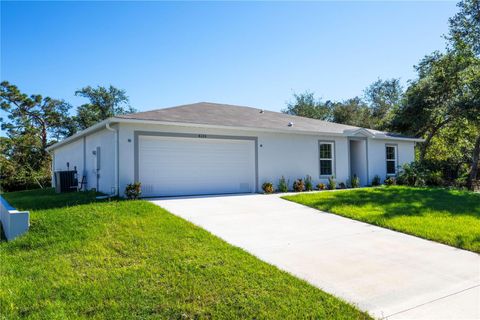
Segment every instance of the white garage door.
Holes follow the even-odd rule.
[[[140,135],[138,141],[138,177],[142,185],[142,196],[151,196],[199,195],[204,194],[237,193],[255,192],[255,142],[251,140],[243,140],[221,139],[155,136],[144,136]]]

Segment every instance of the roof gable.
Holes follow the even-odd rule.
[[[374,138],[375,136],[375,132],[374,134],[371,130],[364,128],[359,128],[357,129],[349,130],[345,130],[344,133],[346,136],[353,137],[365,137]]]

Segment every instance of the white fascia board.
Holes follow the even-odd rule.
[[[418,138],[399,137],[392,136],[386,135],[388,134],[375,134],[373,138],[373,139],[382,140],[390,140],[401,141],[420,142],[424,142],[425,140],[426,139]]]
[[[399,137],[385,136],[383,137],[375,137],[372,139],[383,140],[390,140],[401,141],[418,142],[423,142],[426,140],[422,138],[417,138]]]
[[[154,124],[170,126],[192,127],[197,128],[221,129],[225,129],[247,131],[269,132],[274,133],[289,133],[309,135],[326,136],[336,136],[341,137],[345,135],[342,133],[323,132],[315,131],[310,131],[296,130],[291,128],[279,129],[273,129],[254,127],[234,126],[230,126],[214,125],[183,122],[174,122],[166,121],[150,120],[130,119],[114,118],[113,122],[123,123],[138,124]]]

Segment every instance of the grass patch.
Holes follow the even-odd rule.
[[[260,260],[240,249],[232,246],[202,229],[146,201],[124,201],[96,202],[93,193],[55,194],[51,189],[4,194],[10,203],[20,209],[31,210],[31,229],[27,234],[11,242],[0,242],[0,313],[3,318],[41,318],[45,319],[74,318],[128,319],[135,318],[186,319],[213,318],[217,319],[262,318],[281,319],[298,318],[345,319],[370,319],[368,315],[348,304]]]
[[[324,192],[287,196],[283,198],[324,211],[410,234],[460,248],[480,253],[480,195],[467,191],[449,190],[437,188],[413,188],[399,186],[351,190],[335,192]]]

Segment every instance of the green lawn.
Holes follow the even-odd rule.
[[[413,188],[397,186],[393,187],[370,188],[330,192],[307,193],[283,197],[286,199],[318,209],[384,227],[421,237],[464,249],[480,253],[480,195],[471,192],[441,189]]]
[[[3,195],[17,208],[31,210],[31,229],[27,234],[11,242],[0,242],[0,314],[2,319],[28,318],[43,319],[85,318],[110,319],[152,318],[167,319],[201,319],[205,318],[226,319],[281,319],[304,318],[333,319],[369,319],[368,315],[359,311],[352,306],[270,265],[152,204],[144,201],[129,201],[95,202],[93,193],[57,195],[52,190],[11,193]]]

